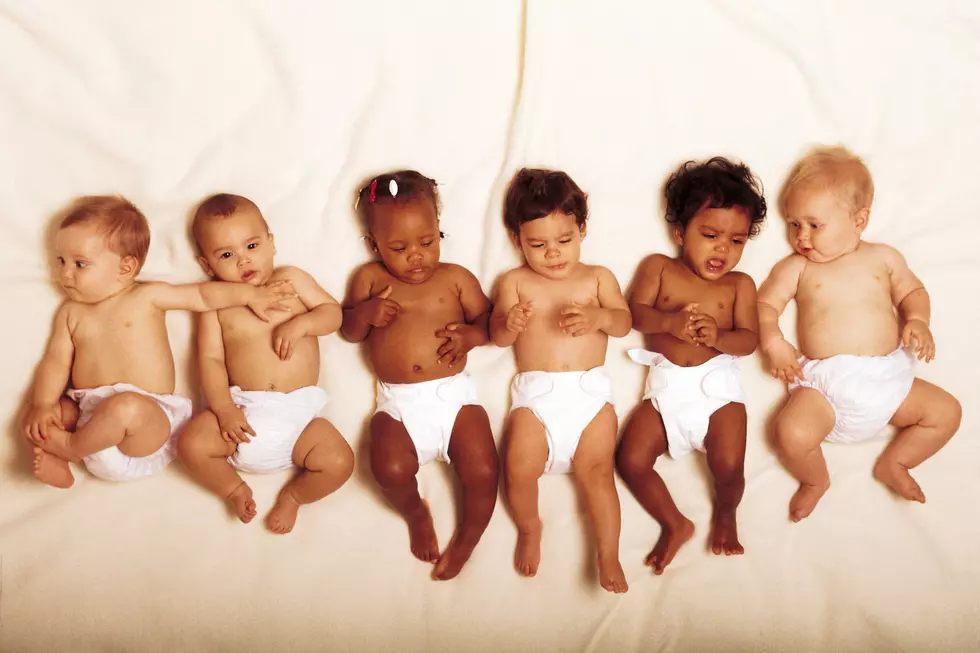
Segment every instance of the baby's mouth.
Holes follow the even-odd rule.
[[[247,282],[251,279],[256,275],[256,271],[251,270],[244,272],[241,276],[242,282]]]
[[[718,272],[724,269],[725,263],[724,259],[715,258],[711,258],[706,261],[706,266],[710,272]]]

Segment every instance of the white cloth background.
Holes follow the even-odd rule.
[[[0,651],[337,651],[976,650],[980,647],[980,554],[977,389],[976,219],[980,205],[975,189],[980,136],[980,10],[975,2],[616,1],[362,2],[7,0],[0,2],[0,207],[5,255],[0,281],[3,306],[0,467]],[[496,275],[518,262],[500,220],[503,189],[518,166],[540,165],[566,169],[590,195],[592,217],[583,256],[611,268],[625,288],[644,254],[670,251],[658,191],[667,174],[682,160],[720,154],[743,159],[763,178],[771,200],[792,161],[812,142],[843,142],[867,157],[878,191],[867,237],[898,246],[931,291],[938,358],[917,372],[956,394],[966,407],[960,434],[916,473],[930,501],[923,507],[896,500],[871,479],[871,465],[885,441],[826,448],[834,485],[813,516],[797,526],[786,520],[787,504],[795,485],[765,444],[765,424],[783,394],[753,358],[743,364],[749,416],[746,493],[739,515],[745,557],[715,558],[704,551],[711,506],[703,456],[657,464],[682,510],[697,523],[698,533],[661,578],[641,565],[659,530],[621,484],[623,523],[621,553],[631,591],[617,598],[598,589],[582,511],[568,478],[545,478],[540,505],[546,528],[540,574],[530,581],[511,571],[515,529],[502,505],[461,578],[438,585],[410,554],[404,523],[384,505],[367,470],[365,424],[373,408],[373,378],[357,348],[334,335],[323,339],[322,385],[332,397],[325,411],[360,456],[354,479],[331,499],[302,510],[296,530],[284,538],[236,521],[175,464],[160,476],[130,485],[112,485],[83,474],[69,492],[43,487],[32,478],[15,419],[61,296],[48,280],[45,234],[52,215],[77,194],[122,192],[140,206],[152,222],[153,240],[144,279],[202,280],[186,233],[190,209],[216,190],[243,193],[259,203],[275,233],[280,263],[303,266],[339,299],[353,268],[370,257],[350,208],[357,184],[381,171],[410,166],[443,182],[444,259],[470,267],[489,291]],[[470,362],[499,440],[514,366],[510,352],[489,347],[473,353]],[[638,401],[644,372],[623,354],[641,341],[636,333],[610,344],[608,356],[621,418]],[[761,283],[773,263],[789,251],[776,209],[760,237],[747,246],[740,268]],[[454,525],[451,478],[444,467],[429,465],[419,475],[444,545]],[[168,317],[181,390],[196,397],[189,315]],[[249,478],[264,515],[286,475]]]

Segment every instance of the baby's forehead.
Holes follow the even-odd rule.
[[[267,226],[262,216],[254,211],[240,210],[229,215],[223,216],[211,216],[203,220],[199,227],[198,232],[202,240],[226,239],[252,232],[258,234],[267,232]]]
[[[751,222],[751,218],[747,210],[743,207],[737,205],[729,207],[714,207],[706,206],[698,211],[692,219],[692,223],[696,223],[700,226],[710,227],[718,230],[739,233],[748,232]]]
[[[69,226],[59,228],[55,237],[55,249],[70,249],[94,253],[98,251],[109,251],[110,247],[105,232],[105,226],[95,219],[73,224]]]
[[[368,225],[372,231],[391,232],[430,230],[437,227],[438,219],[435,209],[431,202],[423,201],[414,201],[402,204],[393,203],[374,206],[369,214]]]

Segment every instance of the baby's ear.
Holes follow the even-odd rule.
[[[583,222],[579,227],[580,235],[583,240],[586,237],[587,233],[587,223]]]
[[[674,242],[679,246],[683,246],[684,242],[684,233],[679,225],[675,225],[672,229],[672,233]]]
[[[135,257],[130,255],[121,257],[119,271],[121,277],[135,277],[138,271],[138,265]]]
[[[870,215],[870,210],[867,208],[862,208],[854,215],[855,225],[859,231],[863,231],[867,227]]]
[[[377,253],[379,252],[376,240],[371,233],[368,233],[362,238],[367,241],[370,247],[373,251]]]
[[[197,259],[198,262],[208,277],[217,277],[213,269],[208,262],[206,258],[202,256],[198,256]]]

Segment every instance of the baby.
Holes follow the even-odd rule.
[[[172,284],[136,280],[148,252],[150,233],[146,219],[134,205],[121,197],[93,196],[79,199],[62,221],[54,239],[60,283],[68,297],[58,310],[47,350],[39,366],[24,423],[25,434],[34,445],[34,475],[43,482],[59,488],[68,488],[75,482],[68,461],[82,461],[94,476],[113,481],[135,480],[164,469],[176,455],[176,435],[192,412],[191,400],[175,394],[175,369],[165,321],[166,310],[206,311],[233,306],[249,306],[261,319],[268,320],[266,310],[290,310],[284,302],[295,295],[288,283],[262,287],[239,283]]]
[[[939,451],[958,429],[962,410],[956,399],[938,387],[913,376],[913,359],[932,361],[936,351],[930,327],[930,300],[922,282],[911,272],[900,252],[886,245],[861,241],[868,222],[874,191],[871,174],[861,159],[841,147],[813,149],[794,166],[780,194],[780,210],[788,225],[789,239],[796,253],[779,262],[759,291],[758,306],[761,345],[769,360],[772,375],[789,384],[790,397],[776,418],[776,444],[784,464],[800,484],[788,507],[793,522],[808,517],[831,483],[820,442],[860,442],[873,438],[890,422],[900,430],[882,453],[874,468],[875,477],[904,499],[925,502],[925,496],[909,471]],[[797,333],[802,356],[784,339],[777,320],[791,299],[797,302]]]
[[[736,527],[736,509],[743,495],[746,424],[745,397],[738,377],[737,358],[751,354],[757,347],[756,287],[750,276],[732,270],[739,262],[747,239],[758,234],[767,209],[760,184],[747,167],[718,157],[703,163],[688,162],[675,171],[666,184],[666,215],[681,256],[673,259],[656,253],[640,263],[629,302],[634,328],[645,334],[647,350],[638,349],[628,352],[636,362],[650,366],[643,400],[627,424],[617,457],[619,471],[640,503],[661,524],[661,535],[645,561],[659,575],[694,532],[694,524],[681,514],[653,464],[666,451],[676,460],[694,450],[705,451],[715,493],[710,545],[714,554],[743,554]]]
[[[587,197],[566,173],[536,169],[522,169],[511,182],[505,201],[505,223],[513,242],[523,253],[526,264],[501,276],[490,328],[493,343],[502,347],[514,346],[518,371],[511,388],[512,406],[504,465],[508,499],[518,531],[514,566],[525,576],[535,576],[539,565],[542,525],[538,511],[538,479],[545,473],[571,472],[584,495],[596,539],[600,585],[610,592],[621,593],[629,589],[619,559],[620,508],[612,470],[617,434],[617,417],[612,404],[612,382],[604,366],[608,336],[621,337],[630,331],[630,315],[616,278],[607,268],[580,263],[580,250],[588,216]]]
[[[199,261],[210,277],[257,287],[281,281],[288,282],[298,295],[288,303],[292,313],[263,323],[250,312],[237,306],[202,314],[198,334],[200,372],[204,393],[210,408],[192,419],[178,441],[178,454],[192,476],[213,493],[229,501],[241,522],[249,523],[257,513],[250,486],[235,472],[270,473],[298,467],[299,472],[282,490],[265,523],[275,533],[287,533],[293,529],[299,507],[319,500],[342,486],[353,472],[354,456],[348,444],[330,422],[317,416],[328,400],[325,392],[317,386],[320,363],[318,337],[337,331],[343,316],[339,305],[310,275],[294,267],[275,267],[273,260],[276,251],[272,235],[258,207],[246,197],[219,193],[202,202],[193,219],[193,234],[200,253]]]
[[[497,495],[498,459],[487,415],[478,402],[475,383],[464,370],[469,350],[488,343],[487,325],[490,305],[475,276],[460,266],[440,262],[439,200],[435,182],[414,171],[398,171],[378,176],[358,192],[356,208],[366,227],[370,245],[381,259],[356,270],[344,306],[343,333],[350,342],[365,341],[377,378],[377,410],[370,423],[371,469],[389,502],[408,522],[412,554],[424,562],[436,562],[432,577],[438,581],[454,578],[469,558],[492,516]],[[440,554],[429,508],[419,495],[416,478],[420,466],[437,459],[452,463],[463,488],[460,522],[449,546]]]

